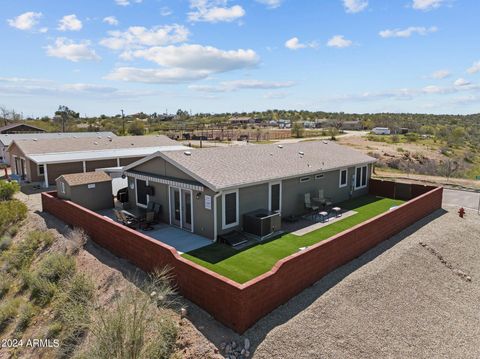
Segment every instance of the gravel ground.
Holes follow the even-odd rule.
[[[352,262],[333,272],[259,322],[245,334],[253,341],[254,358],[450,358],[480,358],[480,218],[475,211],[468,211],[466,219],[459,219],[453,207],[446,207],[447,211],[440,210]]]

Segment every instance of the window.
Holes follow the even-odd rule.
[[[67,194],[66,193],[65,183],[64,182],[60,182],[61,186],[61,191],[63,194]]]
[[[270,183],[269,186],[269,210],[275,212],[281,212],[281,182],[276,182],[278,183]]]
[[[344,170],[340,170],[339,181],[339,186],[340,188],[348,186],[347,185],[347,173],[348,173],[347,169],[342,169]]]
[[[315,180],[319,180],[324,178],[324,174],[319,174],[315,175]]]
[[[310,177],[304,177],[300,178],[300,183],[304,183],[310,181]]]
[[[147,190],[148,184],[145,180],[136,179],[136,187],[137,201],[137,205],[141,206],[142,207],[146,207],[148,203],[148,199]]]
[[[239,194],[238,190],[234,190],[236,191],[232,191],[224,193],[222,197],[222,225],[223,229],[230,228],[239,225],[239,205],[238,200]]]
[[[359,189],[363,188],[367,186],[367,166],[361,166],[363,167],[358,167],[356,168],[355,177],[355,189]]]
[[[37,172],[38,176],[43,176],[44,174],[44,165],[42,164],[38,165],[37,166]]]

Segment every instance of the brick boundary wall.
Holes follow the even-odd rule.
[[[179,293],[204,309],[221,322],[241,334],[264,316],[333,270],[345,264],[429,214],[441,208],[443,188],[430,188],[426,186],[412,187],[411,193],[420,194],[416,198],[386,213],[382,214],[306,249],[281,260],[268,272],[244,284],[240,284],[187,260],[179,255],[174,248],[73,203],[69,201],[58,199],[55,192],[42,193],[42,201],[43,211],[50,213],[73,227],[83,228],[96,243],[118,256],[126,259],[145,271],[150,272],[159,267],[168,266],[172,268]],[[394,187],[384,181],[378,181],[382,183],[371,182],[373,193],[385,193],[389,190],[394,192]]]

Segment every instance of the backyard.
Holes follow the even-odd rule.
[[[343,209],[357,212],[350,216],[302,236],[287,233],[276,239],[251,246],[242,250],[235,249],[228,245],[217,243],[183,254],[183,257],[239,283],[244,283],[268,271],[280,260],[298,251],[302,248],[313,245],[387,211],[392,207],[401,205],[404,201],[367,195],[338,204]]]

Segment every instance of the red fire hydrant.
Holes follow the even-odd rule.
[[[458,212],[460,218],[464,218],[465,214],[465,209],[462,207],[461,207]]]

